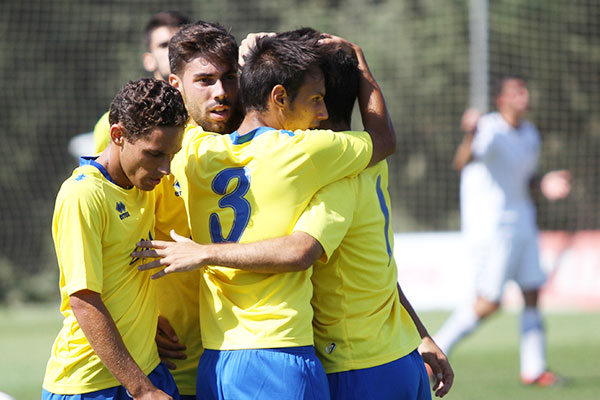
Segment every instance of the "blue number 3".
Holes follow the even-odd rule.
[[[213,243],[226,242],[238,242],[249,222],[251,211],[251,205],[243,196],[248,192],[250,185],[250,177],[247,168],[229,168],[221,171],[216,175],[212,183],[212,190],[219,195],[223,195],[218,204],[220,208],[231,207],[234,212],[234,217],[232,226],[228,236],[224,239],[220,219],[217,213],[212,213],[209,218],[209,223],[211,239]],[[226,193],[229,182],[233,179],[237,179],[237,185],[231,193]]]

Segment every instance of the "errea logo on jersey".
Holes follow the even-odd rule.
[[[78,175],[74,178],[76,182],[77,181],[81,181],[85,179],[86,177],[86,175],[84,174],[80,174]]]
[[[122,220],[130,216],[129,212],[126,209],[125,205],[121,202],[117,202],[116,205],[116,209],[119,213],[120,219]]]
[[[333,342],[332,342],[325,347],[325,351],[327,354],[331,354],[335,350],[336,344]]]
[[[180,197],[182,194],[181,187],[178,181],[175,181],[174,186],[173,184],[174,188],[176,197]]]

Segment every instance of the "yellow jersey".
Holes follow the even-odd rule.
[[[245,135],[220,135],[203,132],[196,128],[188,128],[182,149],[174,159],[172,169],[180,185],[187,212],[193,239],[198,243],[251,242],[290,234],[296,221],[319,188],[346,176],[357,174],[366,167],[371,158],[372,143],[367,132],[298,131],[290,132],[261,127]],[[310,271],[270,274],[258,273],[216,266],[202,268],[200,284],[200,316],[204,348],[223,350],[304,346],[313,344]]]
[[[110,132],[109,111],[108,111],[100,117],[96,124],[94,128],[93,133],[94,146],[95,154],[99,154],[107,147],[110,142]]]
[[[327,373],[369,368],[391,362],[412,352],[422,341],[410,316],[400,303],[397,288],[397,270],[393,254],[393,232],[390,222],[390,202],[388,190],[388,169],[386,161],[382,161],[360,173],[357,177],[336,182],[322,189],[316,194],[293,230],[308,233],[320,242],[325,252],[325,257],[314,264],[312,279],[314,290],[312,301],[314,312],[313,322],[316,351]]]
[[[145,374],[149,374],[160,362],[155,341],[158,312],[155,289],[149,271],[141,272],[137,270],[140,260],[131,256],[139,240],[152,239],[155,207],[155,193],[134,188],[125,189],[113,183],[105,169],[91,158],[82,158],[82,163],[63,184],[57,196],[52,225],[52,231],[60,272],[61,313],[64,317],[63,327],[54,342],[44,378],[43,387],[52,393],[61,394],[85,393],[120,385],[93,350],[81,329],[70,307],[69,295],[85,289],[99,293],[114,321],[130,354]]]

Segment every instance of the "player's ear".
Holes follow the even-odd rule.
[[[282,109],[286,106],[286,102],[288,101],[287,96],[287,92],[283,85],[279,84],[275,86],[274,86],[271,92],[271,100],[275,106]]]
[[[111,142],[120,147],[122,146],[125,140],[124,131],[123,133],[123,128],[119,123],[111,125],[110,130],[110,134]]]
[[[155,58],[151,53],[147,52],[143,54],[143,65],[144,69],[148,72],[153,73],[157,70],[158,66],[158,64]]]
[[[172,73],[170,73],[169,76],[169,84],[180,91],[181,93],[182,91],[182,80],[176,75]]]

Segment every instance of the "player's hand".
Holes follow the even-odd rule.
[[[186,359],[187,355],[182,351],[186,349],[185,344],[179,342],[179,340],[174,330],[167,319],[159,315],[158,320],[157,332],[155,339],[161,361],[170,369],[176,369],[176,365],[169,359]]]
[[[348,54],[357,53],[361,51],[360,47],[353,43],[341,37],[326,33],[321,34],[321,39],[317,42],[321,45],[330,46],[337,46]]]
[[[543,177],[540,183],[540,188],[545,197],[552,201],[558,200],[564,198],[570,193],[571,187],[570,183],[571,179],[571,173],[567,170],[557,170],[546,173]]]
[[[454,373],[446,356],[433,340],[431,337],[423,337],[421,345],[417,348],[424,361],[431,371],[432,387],[436,396],[441,397],[445,396],[449,391],[453,383],[454,377]]]
[[[174,272],[183,272],[196,269],[205,265],[204,258],[203,246],[190,239],[177,234],[173,229],[170,233],[175,242],[161,241],[156,240],[148,241],[141,241],[137,243],[137,247],[143,250],[135,250],[132,254],[133,257],[147,258],[159,258],[148,263],[138,266],[138,270],[142,271],[156,268],[165,267],[165,268],[151,276],[153,280]]]
[[[250,52],[252,48],[254,48],[257,39],[266,36],[274,36],[277,34],[273,32],[259,32],[257,33],[251,33],[246,36],[242,41],[239,47],[238,63],[241,69],[245,63],[245,58]]]
[[[474,134],[477,126],[478,121],[482,114],[481,112],[474,108],[470,108],[465,111],[461,119],[461,130],[466,134]]]
[[[136,400],[173,400],[173,398],[161,390],[157,388],[153,388],[155,389],[149,391],[145,391],[144,393],[137,396],[133,394],[133,399]]]

